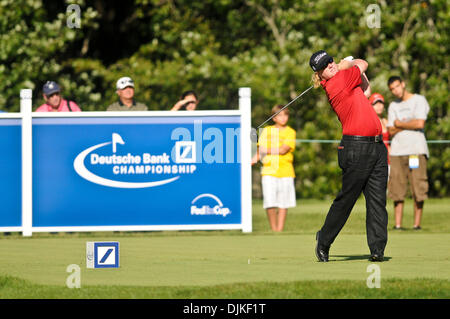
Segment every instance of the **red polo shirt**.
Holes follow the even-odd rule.
[[[382,134],[382,128],[378,117],[359,85],[362,83],[360,70],[358,66],[354,66],[348,69],[339,71],[335,76],[328,80],[323,80],[321,83],[326,92],[330,104],[337,115],[342,125],[343,135],[372,136],[376,136]]]

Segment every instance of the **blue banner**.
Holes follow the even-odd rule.
[[[168,116],[161,117],[49,118],[33,118],[33,227],[83,226],[184,225],[241,224],[240,116],[234,116]]]
[[[22,168],[21,136],[21,120],[17,119],[8,119],[2,118],[0,121],[0,148],[1,152],[0,161],[0,202],[1,206],[0,213],[0,227],[16,227],[22,225],[21,200],[22,202],[21,191],[22,184],[21,181],[22,176],[21,172]]]

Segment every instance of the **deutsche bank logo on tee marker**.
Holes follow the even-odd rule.
[[[86,242],[86,268],[119,268],[119,242]]]

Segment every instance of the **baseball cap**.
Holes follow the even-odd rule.
[[[48,81],[44,84],[43,89],[43,93],[48,96],[49,96],[54,93],[59,92],[60,92],[60,88],[58,84],[56,82],[52,81]]]
[[[329,63],[333,62],[333,58],[325,51],[323,50],[319,50],[312,55],[309,62],[311,67],[315,72],[324,69]]]
[[[379,101],[383,102],[382,103],[386,102],[384,101],[384,97],[379,93],[374,93],[369,97],[369,101],[372,105]]]
[[[116,88],[119,90],[121,90],[127,87],[133,87],[134,89],[134,84],[133,80],[129,77],[122,77],[117,81],[116,86]]]

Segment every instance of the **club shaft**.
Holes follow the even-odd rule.
[[[299,95],[293,99],[293,100],[284,106],[278,111],[261,124],[256,128],[258,129],[272,119],[280,113],[286,108],[297,100],[311,89],[314,87],[312,86],[309,87],[309,88],[304,91]]]

